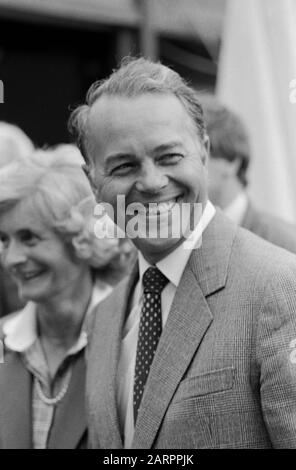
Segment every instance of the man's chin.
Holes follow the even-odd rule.
[[[137,248],[143,255],[147,260],[153,263],[158,261],[166,256],[175,249],[182,243],[183,239],[179,238],[151,238],[147,239],[139,238],[134,238],[133,242]]]

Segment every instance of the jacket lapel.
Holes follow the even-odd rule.
[[[54,426],[51,431],[48,444],[48,448],[57,449],[75,449],[81,444],[84,436],[86,440],[86,433],[87,427],[86,423],[85,402],[85,363],[84,354],[80,354],[80,356],[75,363],[73,369],[68,391],[64,398],[56,409],[54,421]]]
[[[28,449],[32,447],[31,387],[31,377],[21,360],[19,354],[12,352],[6,352],[5,357],[5,362],[0,365],[0,396],[4,398],[1,399],[0,420],[0,447],[7,449]]]
[[[126,312],[128,308],[129,295],[135,283],[138,273],[136,265],[129,279],[121,282],[112,295],[98,306],[96,316],[93,335],[94,339],[91,343],[89,355],[87,376],[88,404],[89,422],[95,421],[95,425],[90,427],[90,445],[102,448],[122,448],[122,439],[120,433],[119,421],[117,408],[116,385],[117,368],[120,351],[122,332]],[[95,429],[96,435],[91,435],[92,429]]]
[[[160,425],[174,393],[198,348],[212,321],[212,315],[205,297],[224,287],[226,281],[228,264],[235,231],[230,223],[226,221],[219,211],[206,230],[201,248],[194,250],[184,272],[178,288],[150,370],[137,420],[132,448],[148,448],[152,447]]]

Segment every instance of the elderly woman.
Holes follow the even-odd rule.
[[[26,134],[18,127],[14,125],[1,121],[0,122],[0,168],[1,168],[15,161],[25,159],[27,158],[28,154],[31,154],[34,148],[33,144]],[[0,317],[6,315],[6,314],[22,307],[23,304],[18,297],[15,284],[7,274],[0,263]]]
[[[0,336],[5,346],[4,364],[0,364],[0,448],[80,448],[86,446],[86,425],[84,409],[84,392],[85,370],[84,352],[87,342],[85,327],[93,308],[111,291],[112,271],[120,262],[119,240],[97,239],[91,231],[89,212],[86,221],[85,202],[94,200],[87,178],[81,168],[81,157],[79,151],[71,146],[61,146],[54,150],[38,151],[22,164],[15,163],[0,170],[0,234],[2,263],[16,281],[20,295],[27,303],[24,309],[3,319],[0,328]]]

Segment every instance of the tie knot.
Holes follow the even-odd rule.
[[[143,276],[143,283],[144,293],[160,293],[169,281],[168,280],[157,267],[149,267],[145,272]]]

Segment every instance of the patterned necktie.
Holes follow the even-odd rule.
[[[144,297],[140,320],[135,368],[135,375],[133,396],[134,412],[134,422],[136,423],[138,411],[149,372],[154,356],[162,329],[161,300],[161,292],[168,282],[168,279],[155,267],[150,267],[145,272],[143,276],[143,287]]]

